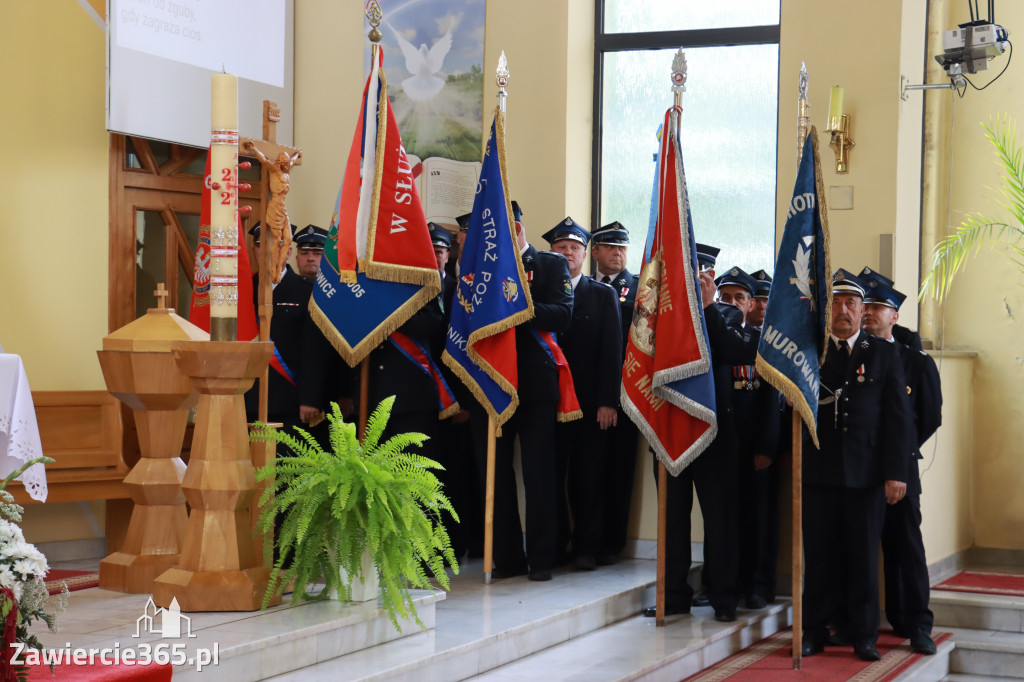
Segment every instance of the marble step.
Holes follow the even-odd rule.
[[[935,616],[935,628],[962,628],[1024,633],[1024,597],[990,595],[933,589],[930,594],[930,608]]]
[[[674,616],[669,618],[665,628],[657,628],[651,619],[635,617],[472,678],[476,682],[515,682],[528,679],[542,679],[546,682],[566,682],[583,679],[598,682],[677,682],[710,666],[791,624],[791,608],[788,601],[761,611],[739,611],[739,621],[729,624],[714,622],[712,609],[694,609],[691,616]],[[955,646],[950,639],[940,644],[936,655],[922,658],[895,679],[899,682],[937,682],[949,674],[949,657]]]
[[[1013,679],[1005,677],[998,676],[959,674],[950,674],[943,678],[941,682],[1007,682]]]
[[[950,657],[950,672],[958,674],[985,675],[1017,679],[1024,679],[1024,633],[960,628],[942,628],[953,631],[953,639],[956,645]]]
[[[174,679],[180,681],[216,678],[233,682],[249,682],[305,667],[359,650],[403,638],[414,637],[423,631],[413,622],[401,622],[402,631],[397,631],[375,601],[360,604],[332,602],[313,602],[291,605],[289,594],[284,604],[264,611],[184,613],[180,639],[143,629],[137,638],[138,623],[147,606],[148,595],[130,595],[94,588],[70,593],[68,609],[58,618],[58,633],[38,633],[44,647],[111,648],[156,651],[160,648],[177,659],[180,646],[182,665],[175,660]],[[414,602],[420,618],[429,629],[435,624],[435,604],[445,599],[444,591],[414,591]],[[205,650],[218,652],[216,664],[209,664],[200,672],[194,662]]]
[[[437,604],[435,629],[273,678],[278,681],[353,680],[373,681],[444,682],[469,678],[567,641],[573,640],[639,613],[645,604],[653,603],[655,563],[648,560],[629,560],[591,572],[578,572],[566,569],[556,570],[551,582],[532,582],[523,577],[495,581],[489,586],[482,584],[481,561],[469,562],[452,582],[452,588],[445,601]]]
[[[653,618],[636,616],[472,678],[481,682],[512,682],[542,679],[546,682],[581,680],[604,682],[632,680],[677,682],[786,627],[791,619],[791,603],[781,601],[759,611],[738,611],[738,621],[731,623],[716,623],[711,607],[693,608],[692,615],[667,616],[665,627],[657,627]]]
[[[936,655],[921,657],[915,664],[895,678],[894,682],[936,682],[948,678],[950,670],[950,660],[956,645],[954,641],[950,638],[938,644]]]

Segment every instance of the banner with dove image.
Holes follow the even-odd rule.
[[[457,4],[446,0],[417,0],[390,5],[382,23],[382,45],[388,54],[396,57],[389,68],[392,79],[391,99],[408,153],[426,161],[431,157],[466,162],[479,162],[484,131],[483,77],[486,0],[461,0]],[[467,188],[471,207],[475,183]],[[366,73],[372,65],[366,62]]]
[[[820,386],[820,367],[824,359],[831,321],[832,279],[829,259],[827,214],[822,200],[823,187],[816,131],[813,126],[806,140],[777,258],[775,276],[769,297],[757,354],[756,367],[761,376],[788,398],[805,423],[817,447],[816,419]]]

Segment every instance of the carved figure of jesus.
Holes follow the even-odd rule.
[[[262,231],[265,236],[269,226],[270,236],[269,240],[264,236],[262,241],[269,246],[272,282],[279,283],[284,270],[292,240],[289,217],[287,213],[286,200],[290,185],[289,171],[302,156],[301,150],[291,157],[282,150],[275,161],[271,161],[258,147],[248,140],[245,145],[245,150],[255,155],[268,171],[271,197],[267,206],[265,224]]]

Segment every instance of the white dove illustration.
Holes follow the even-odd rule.
[[[402,81],[402,87],[409,98],[415,101],[423,101],[431,99],[439,93],[445,84],[445,80],[437,75],[441,70],[444,60],[452,45],[452,22],[449,26],[447,33],[442,37],[429,50],[426,44],[421,44],[418,49],[402,37],[400,32],[393,31],[406,62],[406,68],[412,75]]]

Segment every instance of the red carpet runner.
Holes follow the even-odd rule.
[[[1024,596],[1024,575],[993,572],[971,571],[961,571],[961,572],[933,587],[932,589],[952,591],[957,591],[998,595]]]
[[[51,678],[49,667],[45,665],[30,667],[28,682],[169,682],[172,678],[172,666],[168,664],[102,665],[97,663],[92,665],[57,665],[54,669],[54,674]]]
[[[59,593],[61,590],[61,582],[66,582],[68,587],[69,591],[74,591],[98,586],[99,582],[99,576],[98,572],[67,570],[50,570],[46,576],[45,583],[50,595]]]
[[[824,652],[802,660],[802,671],[793,671],[791,653],[792,631],[787,629],[755,644],[695,675],[687,678],[685,682],[715,682],[726,680],[733,682],[768,682],[798,680],[840,682],[851,680],[858,682],[885,682],[895,678],[923,657],[911,650],[907,639],[897,637],[887,630],[881,633],[876,645],[883,659],[870,664],[855,657],[850,646],[840,647],[827,647]],[[939,643],[949,638],[951,633],[935,633],[934,640]]]

